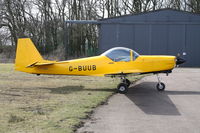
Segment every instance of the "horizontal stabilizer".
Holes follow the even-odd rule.
[[[50,65],[57,64],[70,63],[67,61],[58,61],[60,62],[54,61],[43,60],[41,61],[35,62],[25,67],[27,68],[31,67],[44,66]]]
[[[45,61],[43,62],[35,62],[25,67],[28,67],[26,68],[30,67],[43,66],[52,65],[58,62],[52,61]]]

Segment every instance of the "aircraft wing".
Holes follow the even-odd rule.
[[[110,77],[120,76],[125,75],[123,76],[127,75],[131,75],[135,76],[136,75],[147,74],[154,73],[152,74],[161,73],[166,73],[167,74],[172,72],[172,70],[168,70],[158,71],[146,72],[142,70],[130,70],[132,71],[127,70],[129,71],[124,71],[116,73],[105,74],[105,76],[112,76]]]
[[[142,73],[142,71],[137,70],[131,71],[133,70],[129,71],[123,71],[115,73],[105,74],[105,76],[115,76],[128,75],[132,75],[130,74],[135,75],[139,75],[141,71]]]

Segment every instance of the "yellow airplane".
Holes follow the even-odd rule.
[[[15,70],[39,75],[42,74],[68,75],[91,76],[113,76],[111,77],[119,76],[121,79],[121,83],[117,87],[118,93],[126,93],[131,82],[125,77],[129,74],[142,74],[151,73],[155,74],[162,73],[167,73],[165,74],[171,73],[173,68],[178,64],[181,64],[185,62],[185,60],[178,58],[174,56],[152,56],[140,55],[134,51],[128,48],[120,47],[113,48],[109,50],[98,56],[91,57],[71,60],[63,61],[54,61],[44,60],[34,45],[30,38],[22,38],[18,40],[15,63]],[[162,91],[165,89],[165,85],[160,80],[157,75],[158,79],[157,90]]]

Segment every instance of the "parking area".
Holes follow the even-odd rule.
[[[156,89],[157,80],[156,76],[149,76],[144,78],[136,83],[130,87],[129,91],[126,95],[120,94],[116,94],[109,99],[108,104],[98,107],[95,111],[90,120],[87,120],[84,127],[80,128],[77,132],[81,133],[85,132],[104,133],[157,133],[161,132],[164,133],[199,133],[200,131],[200,69],[180,68],[173,69],[173,73],[168,76],[161,74],[161,80],[166,84],[166,90],[163,92],[158,92]]]

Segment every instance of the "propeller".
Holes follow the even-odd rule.
[[[180,53],[178,53],[176,57],[176,66],[177,66],[186,62],[186,60],[180,57]]]
[[[178,57],[176,57],[176,65],[179,65],[185,63],[187,61],[185,59]]]

